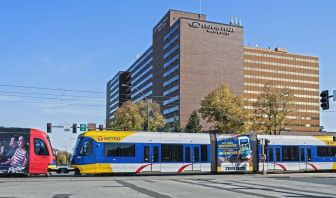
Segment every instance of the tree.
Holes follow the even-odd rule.
[[[174,120],[173,122],[167,123],[165,125],[163,131],[168,132],[183,132],[184,130],[184,128],[181,128],[179,123],[178,120]]]
[[[137,131],[142,130],[147,130],[147,102],[141,101],[135,104],[130,101],[126,101],[116,112],[114,118],[112,122],[112,128],[122,129],[126,128],[129,130],[133,130]],[[164,127],[164,119],[162,113],[161,115],[160,106],[156,102],[152,102],[148,101],[148,105],[150,110],[150,131],[157,131]]]
[[[160,106],[158,103],[154,102],[151,100],[148,101],[146,102],[142,101],[138,103],[137,104],[138,107],[142,116],[145,118],[144,123],[143,122],[144,129],[147,129],[148,128],[147,123],[147,102],[148,102],[148,105],[150,117],[149,124],[150,126],[149,131],[160,131],[163,127],[164,129],[165,124],[163,115],[161,113]]]
[[[278,88],[272,84],[267,84],[264,88],[262,94],[258,97],[257,102],[253,103],[254,115],[254,119],[253,124],[255,129],[263,133],[267,133],[276,135],[281,133],[279,132],[288,125],[290,121],[287,117],[289,114],[293,112],[292,106],[293,104],[293,95],[288,88]]]
[[[204,119],[209,123],[214,123],[217,130],[224,132],[244,133],[248,131],[249,125],[249,116],[248,112],[244,108],[244,99],[240,96],[234,96],[227,85],[224,84],[212,92],[207,95],[201,102],[201,107],[199,111]]]
[[[193,111],[189,118],[188,123],[187,123],[185,131],[188,132],[201,132],[202,128],[202,127],[199,115],[198,115],[197,111]]]
[[[143,130],[143,127],[145,119],[140,113],[138,106],[130,101],[126,101],[115,113],[115,115],[112,122],[112,127],[115,128],[119,129],[123,129],[127,128],[129,130],[133,130],[137,131],[139,130]]]
[[[70,162],[71,153],[65,151],[57,150],[56,151],[56,164],[66,164]]]

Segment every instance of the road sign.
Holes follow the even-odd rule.
[[[86,131],[87,126],[85,125],[87,124],[80,124],[80,131]]]
[[[87,124],[88,128],[88,131],[96,130],[96,123],[89,123]]]

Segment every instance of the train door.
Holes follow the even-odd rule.
[[[305,153],[304,151],[305,155],[304,153],[305,158],[304,161],[305,159],[304,167],[305,165],[305,170],[316,170],[316,168],[312,163],[311,165],[312,157],[312,147],[310,146],[306,146],[304,149]]]
[[[267,171],[268,170],[275,170],[275,162],[274,164],[275,156],[275,148],[271,147],[268,147],[266,153]]]
[[[299,164],[300,170],[307,170],[306,155],[306,150],[305,146],[299,146]]]
[[[277,170],[282,170],[281,167],[282,166],[279,166],[280,161],[281,163],[281,146],[274,146],[273,149],[273,162],[269,163],[268,162],[269,170],[279,171]]]
[[[161,165],[159,160],[160,158],[160,154],[159,150],[160,148],[158,144],[145,144],[143,147],[143,161],[144,163],[148,163],[148,168],[146,168],[143,170],[144,172],[148,171],[153,172],[157,172],[161,171]]]
[[[201,165],[200,152],[201,154],[200,149],[200,145],[192,145],[191,147],[192,153],[191,151],[192,157],[191,156],[192,162],[192,171],[201,171]]]

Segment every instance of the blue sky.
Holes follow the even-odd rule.
[[[199,0],[143,0],[139,1],[123,0],[71,0],[46,1],[42,0],[0,0],[0,66],[1,70],[0,87],[0,126],[23,127],[33,127],[45,130],[47,121],[57,125],[67,123],[85,123],[92,122],[105,123],[105,95],[106,83],[117,71],[126,69],[135,59],[137,55],[143,52],[151,45],[152,28],[163,16],[170,9],[174,9],[192,12],[200,12]],[[336,73],[336,68],[334,64],[336,40],[336,13],[334,9],[336,5],[336,1],[330,0],[319,1],[307,0],[291,0],[273,1],[265,0],[251,1],[237,0],[233,1],[221,0],[202,0],[201,12],[207,15],[207,20],[228,23],[231,16],[241,17],[244,28],[244,41],[245,45],[264,47],[283,47],[294,53],[320,56],[320,89],[331,91],[336,88],[334,77]],[[56,146],[65,149],[71,147],[76,135],[55,128],[51,136],[52,140]],[[329,131],[336,131],[336,102],[330,101],[331,109],[321,113],[321,124]],[[61,89],[65,90],[36,89],[26,87],[39,87]],[[77,92],[82,89],[91,92]],[[12,85],[25,87],[13,87]]]

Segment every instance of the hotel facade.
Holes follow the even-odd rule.
[[[292,120],[289,127],[290,131],[315,132],[319,130],[319,57],[290,54],[286,50],[277,48],[273,50],[248,47],[244,47],[243,42],[244,28],[238,23],[232,22],[228,24],[206,21],[206,15],[172,10],[166,14],[153,29],[153,37],[152,44],[127,70],[118,72],[107,84],[106,123],[108,127],[117,109],[126,101],[131,100],[137,102],[144,99],[151,99],[160,104],[166,122],[178,121],[181,127],[185,126],[192,111],[200,108],[200,101],[209,93],[222,84],[227,84],[235,95],[245,95],[248,100],[247,109],[249,109],[262,90],[264,85],[270,82],[280,88],[286,87],[292,90],[295,95],[294,102],[296,111],[288,117]],[[212,125],[204,123],[204,128],[209,129]]]

